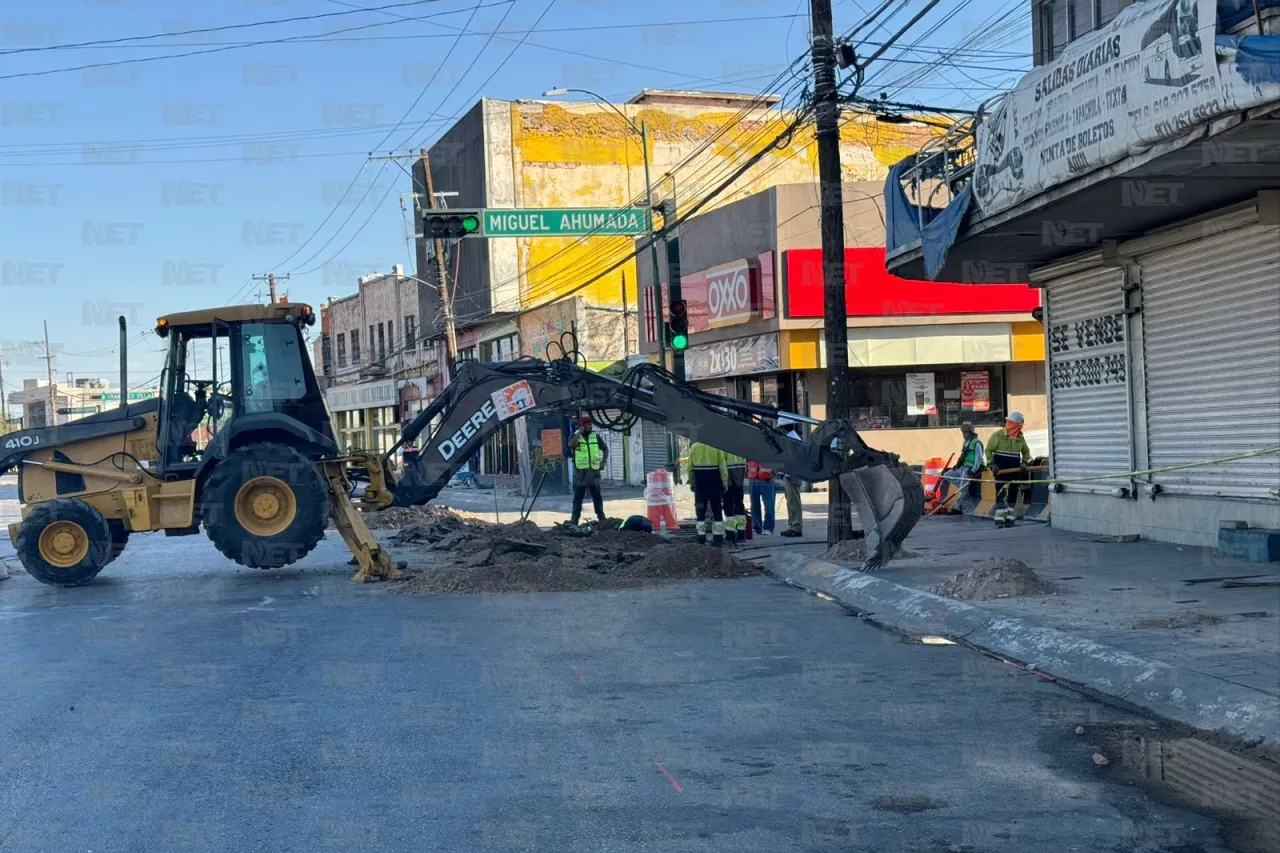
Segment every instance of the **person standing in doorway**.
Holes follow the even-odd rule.
[[[788,525],[786,530],[782,532],[781,536],[794,538],[803,536],[803,508],[800,489],[800,481],[794,477],[783,475],[784,496],[787,505]],[[791,439],[799,441],[801,437],[796,428],[796,421],[783,415],[779,418],[775,428],[780,433]]]
[[[754,533],[761,535],[773,535],[775,526],[776,485],[773,481],[773,470],[756,462],[748,462],[747,474],[751,498],[751,522]]]
[[[608,458],[608,448],[594,431],[591,419],[586,416],[581,416],[577,430],[570,440],[569,447],[573,462],[573,481],[574,485],[572,511],[570,524],[578,525],[586,493],[590,491],[597,520],[604,523],[605,516],[600,485],[601,471]]]
[[[725,454],[720,450],[702,442],[695,442],[689,447],[686,466],[686,481],[692,485],[695,502],[696,523],[695,527],[699,543],[704,545],[707,540],[707,515],[711,514],[711,544],[722,545],[725,535],[723,499],[729,484],[729,477]]]
[[[726,535],[727,541],[740,543],[746,540],[746,511],[744,502],[748,464],[746,459],[737,455],[724,452],[728,475],[728,484],[725,495]]]

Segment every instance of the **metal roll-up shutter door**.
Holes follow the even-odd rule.
[[[1143,326],[1149,460],[1152,468],[1176,466],[1280,446],[1280,229],[1254,223],[1139,257],[1143,283]],[[1153,481],[1175,493],[1265,498],[1280,485],[1280,457],[1271,455],[1206,467],[1153,475]]]
[[[1122,270],[1099,268],[1047,281],[1046,291],[1050,385],[1052,462],[1055,476],[1064,479],[1130,472],[1130,453],[1125,318],[1123,313]],[[1099,490],[1115,488],[1116,482],[1072,485],[1075,490]]]
[[[623,432],[601,429],[599,431],[608,449],[608,457],[605,465],[601,472],[602,478],[607,481],[620,483],[625,480],[625,471],[624,460],[626,437]],[[608,419],[616,421],[623,419],[623,413],[618,410],[606,410],[604,414]]]
[[[656,423],[646,421],[641,424],[644,470],[646,474],[659,469],[668,468],[668,435],[664,427]]]

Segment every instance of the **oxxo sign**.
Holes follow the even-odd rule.
[[[754,265],[751,261],[741,260],[705,272],[705,301],[707,313],[707,327],[714,328],[741,323],[753,319],[759,310],[759,302]],[[686,299],[692,294],[684,294]]]

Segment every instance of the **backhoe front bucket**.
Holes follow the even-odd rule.
[[[859,516],[865,535],[866,558],[863,570],[874,570],[895,557],[901,548],[903,542],[924,513],[925,496],[921,482],[907,464],[897,463],[870,466],[840,475],[839,480]]]

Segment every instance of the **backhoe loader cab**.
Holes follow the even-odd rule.
[[[63,424],[9,435],[0,454],[0,472],[17,467],[23,521],[10,527],[11,539],[27,572],[42,582],[69,587],[89,581],[123,550],[131,533],[164,530],[168,536],[193,534],[202,526],[221,553],[248,567],[272,568],[290,564],[309,552],[322,537],[329,515],[329,487],[316,461],[338,456],[326,408],[301,331],[316,320],[308,305],[284,303],[227,307],[173,314],[158,318],[155,332],[169,343],[158,400],[128,404],[124,321],[121,317],[121,408]]]

